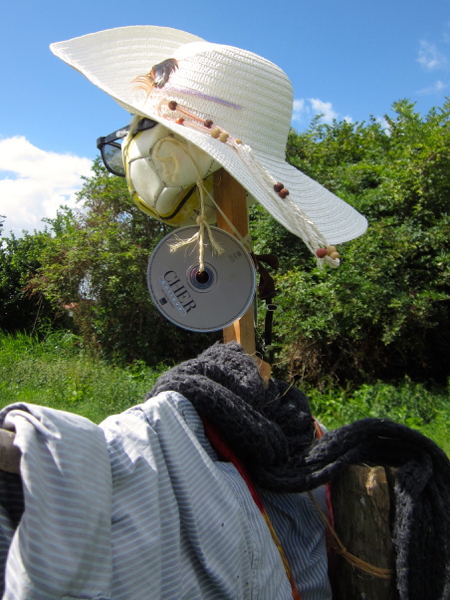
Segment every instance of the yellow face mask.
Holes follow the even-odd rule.
[[[213,173],[222,166],[203,151],[174,134],[159,123],[153,128],[128,135],[122,146],[123,161],[128,189],[136,204],[144,213],[165,223],[175,226],[194,225],[200,212],[200,199],[196,183],[200,178],[203,182],[205,213],[208,223],[216,222],[216,212],[214,204],[208,194],[213,196],[214,184]]]

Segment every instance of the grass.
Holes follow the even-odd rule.
[[[387,383],[379,382],[374,385],[362,385],[359,389],[326,388],[321,392],[316,389],[305,390],[309,398],[312,412],[330,430],[366,417],[385,418],[417,430],[434,440],[450,457],[450,381],[447,388],[437,387],[429,389],[422,384],[412,382],[408,377],[400,384],[395,386]]]
[[[80,349],[77,337],[68,332],[58,331],[50,334],[41,342],[24,334],[10,336],[0,332],[0,408],[15,402],[28,402],[79,414],[98,424],[110,414],[118,413],[142,401],[144,394],[152,388],[158,376],[171,365],[161,365],[153,370],[140,361],[124,368],[91,356]],[[387,418],[418,430],[432,439],[450,456],[450,388],[430,390],[406,378],[401,385],[395,386],[379,382],[374,385],[364,385],[357,389],[326,387],[321,391],[314,388],[304,389],[310,400],[312,412],[327,428],[332,429],[365,417]]]
[[[24,334],[10,336],[0,332],[0,408],[15,402],[26,402],[45,406],[82,415],[98,424],[109,415],[121,412],[141,402],[145,393],[152,388],[157,377],[166,368],[152,369],[140,362],[123,368],[91,356],[79,349],[76,336],[68,332],[60,331],[49,335],[41,342]]]

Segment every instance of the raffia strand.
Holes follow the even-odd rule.
[[[179,249],[187,246],[194,242],[198,241],[199,247],[199,272],[204,272],[204,239],[206,230],[213,249],[219,256],[225,251],[215,238],[206,218],[204,199],[204,186],[202,177],[198,166],[192,152],[190,151],[189,144],[176,139],[171,136],[167,136],[159,141],[155,147],[154,154],[157,159],[163,162],[164,166],[169,165],[174,165],[174,169],[173,173],[168,173],[169,177],[176,176],[179,170],[179,166],[178,162],[174,156],[162,157],[159,154],[159,149],[164,142],[168,142],[179,147],[189,158],[192,162],[197,172],[197,181],[196,183],[200,198],[201,209],[200,214],[197,218],[196,221],[199,226],[199,231],[189,238],[185,240],[180,239],[176,242],[169,245],[171,252],[175,252]]]

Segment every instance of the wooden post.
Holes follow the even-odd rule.
[[[335,522],[335,530],[343,544],[351,554],[377,567],[392,570],[391,579],[382,579],[369,575],[358,569],[353,567],[341,556],[337,555],[335,579],[336,590],[333,596],[337,600],[350,600],[363,598],[367,600],[397,600],[399,597],[396,585],[394,557],[392,539],[391,523],[393,508],[393,475],[382,467],[351,466],[331,483],[333,511]]]
[[[248,234],[248,214],[246,202],[246,190],[223,168],[215,172],[215,201],[236,229],[242,238]],[[237,341],[248,354],[256,358],[261,375],[267,384],[270,378],[271,367],[256,356],[255,336],[253,306],[250,306],[246,313],[238,320],[223,330],[224,342]],[[217,226],[227,232],[236,237],[226,221],[218,210],[217,215]]]

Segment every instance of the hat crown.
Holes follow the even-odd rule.
[[[293,102],[292,85],[286,74],[278,67],[269,61],[253,53],[233,47],[205,42],[191,42],[180,47],[169,57],[177,60],[178,68],[171,74],[167,83],[160,89],[154,89],[147,100],[143,99],[141,106],[147,114],[150,106],[153,112],[157,110],[162,98],[176,101],[185,108],[204,118],[210,119],[221,128],[251,147],[255,153],[269,155],[284,160],[286,144],[290,126]],[[155,65],[148,65],[147,72]]]

